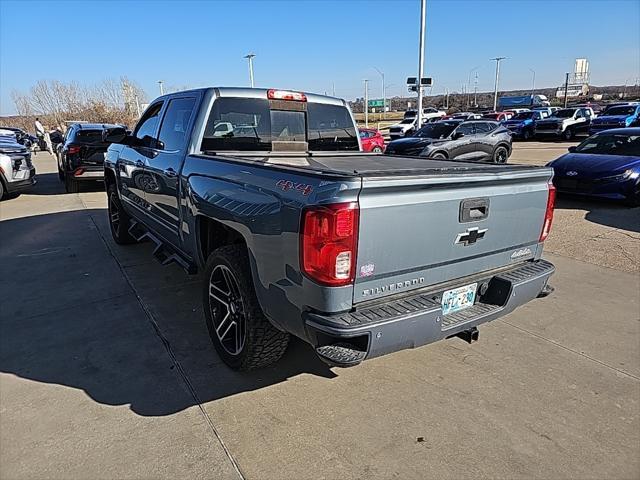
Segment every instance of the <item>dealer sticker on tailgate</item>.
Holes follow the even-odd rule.
[[[477,287],[477,283],[472,284],[445,291],[442,296],[441,306],[443,315],[456,312],[471,306],[474,304]]]

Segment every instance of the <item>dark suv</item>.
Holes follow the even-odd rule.
[[[65,135],[63,141],[58,147],[56,151],[59,179],[65,183],[65,188],[68,193],[74,193],[79,191],[79,183],[85,181],[101,181],[104,177],[103,163],[105,154],[110,143],[102,141],[102,133],[108,128],[115,128],[119,125],[78,123],[70,126]]]
[[[476,121],[445,120],[427,124],[410,137],[392,141],[387,145],[386,154],[417,155],[437,159],[446,159],[470,161],[478,161],[498,163],[506,163],[512,151],[512,137],[508,130],[495,121]]]

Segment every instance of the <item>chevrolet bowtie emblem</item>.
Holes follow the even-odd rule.
[[[477,227],[468,228],[466,232],[458,234],[455,241],[455,244],[462,244],[466,246],[475,243],[484,237],[487,230],[486,228],[481,230]]]

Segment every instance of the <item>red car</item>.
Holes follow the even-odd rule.
[[[382,135],[378,130],[374,129],[364,128],[360,128],[359,133],[360,137],[363,151],[366,152],[382,153],[385,149],[385,144],[384,139]]]
[[[499,122],[508,120],[513,117],[513,113],[509,111],[504,111],[506,112],[491,112],[484,114],[483,113],[483,118],[491,119]]]

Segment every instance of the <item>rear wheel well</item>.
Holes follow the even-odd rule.
[[[448,153],[446,151],[442,150],[439,150],[434,152],[429,156],[434,157],[437,155],[442,155],[446,158],[448,159],[449,157]]]
[[[204,264],[211,253],[215,250],[223,246],[240,244],[246,246],[246,242],[239,232],[227,226],[222,223],[207,217],[200,217],[198,220],[198,242],[200,254]]]

